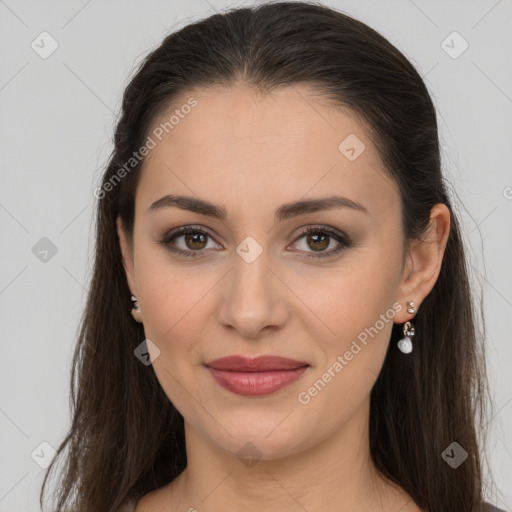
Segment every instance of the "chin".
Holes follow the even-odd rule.
[[[265,417],[254,414],[245,414],[243,418],[239,418],[223,422],[224,429],[216,424],[215,431],[206,432],[212,443],[231,455],[235,455],[243,461],[247,458],[249,460],[276,460],[292,455],[316,443],[311,433],[300,427],[301,422],[293,421],[289,417],[283,421],[287,414],[278,413]]]

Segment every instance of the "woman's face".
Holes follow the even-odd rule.
[[[306,86],[285,87],[264,97],[241,84],[228,88],[195,90],[172,107],[182,113],[163,129],[173,110],[155,120],[150,135],[156,145],[146,158],[137,191],[132,254],[120,232],[128,280],[140,308],[135,318],[143,323],[146,336],[159,350],[152,352],[154,371],[165,393],[184,417],[188,428],[209,445],[233,454],[249,450],[266,460],[300,452],[341,433],[360,433],[368,418],[370,392],[382,366],[394,322],[405,322],[405,301],[409,300],[404,264],[400,198],[362,124],[351,113],[324,105]],[[263,355],[278,356],[298,361],[303,369],[287,369],[281,364],[261,372],[214,370],[206,364],[233,354],[251,359]],[[161,199],[168,195],[190,197],[189,205],[203,201],[216,205],[192,211],[184,207],[187,203]],[[325,207],[306,206],[309,201],[336,197],[346,198]],[[179,108],[192,97],[198,102],[193,108]],[[173,236],[172,230],[185,227],[190,231]],[[308,227],[317,231],[303,234]]]

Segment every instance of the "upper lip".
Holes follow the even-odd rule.
[[[237,355],[233,355],[213,360],[205,364],[207,366],[215,369],[222,370],[248,372],[252,372],[278,370],[289,370],[309,366],[308,363],[278,356],[261,356],[253,358]]]

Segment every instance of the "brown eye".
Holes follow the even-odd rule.
[[[333,257],[337,255],[352,245],[348,236],[343,233],[326,226],[327,227],[309,227],[304,229],[294,244],[302,252],[306,253],[303,257],[314,259]],[[332,245],[331,250],[326,250]]]
[[[160,242],[164,247],[173,253],[180,256],[193,257],[204,257],[210,248],[221,248],[222,247],[215,243],[211,235],[202,229],[191,226],[185,226],[173,230],[166,235]],[[207,247],[210,242],[214,246]]]
[[[309,246],[316,251],[321,251],[325,249],[329,246],[329,241],[330,237],[329,235],[321,234],[314,233],[307,236],[307,242]]]
[[[187,248],[194,250],[200,250],[205,248],[207,241],[207,235],[202,233],[194,232],[195,233],[183,235]]]

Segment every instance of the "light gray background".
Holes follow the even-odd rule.
[[[44,441],[57,448],[67,430],[70,363],[91,266],[94,200],[93,193],[111,149],[110,142],[123,91],[136,64],[171,31],[197,18],[236,4],[219,0],[120,2],[100,0],[56,2],[0,0],[0,125],[1,159],[0,217],[2,232],[2,259],[0,281],[1,348],[0,363],[0,512],[36,511],[43,471],[30,456]],[[512,510],[512,371],[511,319],[512,315],[512,174],[509,167],[512,160],[512,3],[508,1],[341,1],[324,2],[351,14],[378,30],[410,58],[424,77],[438,109],[445,170],[462,203],[458,207],[468,241],[477,294],[483,290],[487,329],[488,365],[496,408],[490,442],[491,462],[500,495],[490,499],[506,510]],[[30,46],[44,30],[50,33],[60,46],[48,59],[42,59]],[[456,30],[470,46],[459,58],[450,57],[441,45]],[[58,252],[43,263],[31,250],[42,237],[50,238]],[[461,40],[447,43],[460,50]]]

